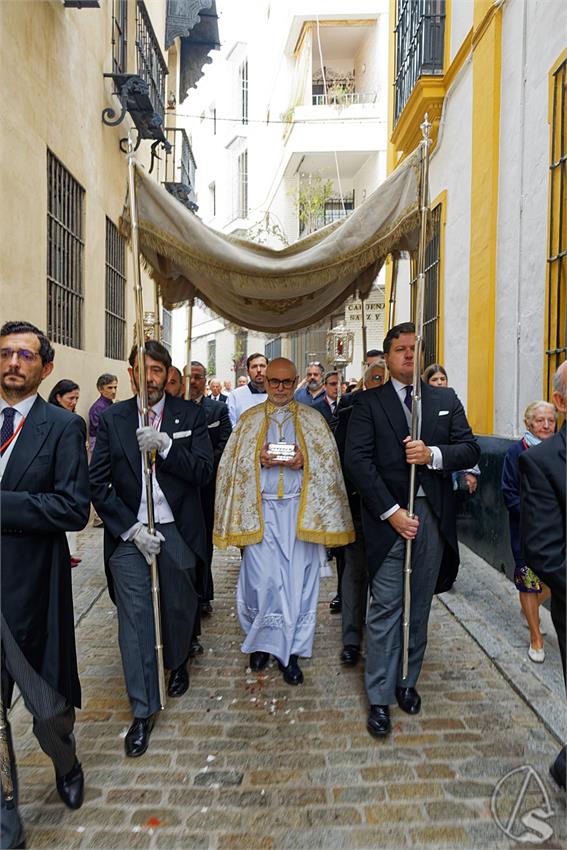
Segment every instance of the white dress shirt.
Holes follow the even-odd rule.
[[[17,431],[23,419],[27,417],[38,396],[36,392],[34,394],[15,404],[10,404],[2,398],[0,398],[0,428],[2,427],[4,419],[4,409],[8,407],[13,407],[16,411],[14,418],[14,433],[18,432],[0,459],[0,482],[2,477],[10,456],[21,432],[21,428]]]
[[[175,522],[174,516],[165,496],[159,485],[155,472],[152,476],[152,487],[154,507],[154,517],[155,523],[165,524]],[[137,516],[138,521],[146,525],[148,521],[146,490],[145,484],[143,483],[141,493],[141,498]],[[154,413],[159,426],[157,430],[161,429],[162,420],[165,402],[165,394],[151,409]],[[168,447],[158,453],[162,459],[166,458],[171,448],[172,442],[170,438]],[[121,534],[122,540],[129,540],[136,525]],[[143,427],[140,401],[138,398],[138,417],[139,427]],[[142,469],[142,483],[144,480],[144,458],[140,452],[140,461]]]
[[[427,464],[427,468],[434,470],[443,470],[443,463],[442,454],[438,446],[427,446],[432,453],[432,464]],[[401,405],[403,406],[404,410],[409,410],[405,404],[406,388],[408,385],[399,381],[391,376],[390,380],[396,392]],[[380,515],[380,519],[386,520],[400,509],[400,505],[396,503],[392,508]],[[421,431],[421,422],[418,422],[418,435]],[[419,495],[425,495],[420,486],[421,494],[418,490]]]

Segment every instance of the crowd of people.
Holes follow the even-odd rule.
[[[408,321],[388,330],[382,350],[368,351],[362,380],[345,387],[338,372],[311,361],[301,378],[291,360],[252,353],[246,361],[247,376],[235,387],[208,375],[201,361],[190,363],[189,401],[185,401],[185,379],[160,341],[145,342],[144,363],[149,414],[146,425],[140,395],[140,365],[136,346],[128,357],[132,397],[116,402],[117,376],[103,373],[97,383],[99,397],[89,409],[88,428],[75,411],[80,390],[73,380],[60,380],[44,402],[38,388],[54,369],[54,350],[47,336],[28,322],[7,322],[0,330],[0,462],[2,545],[2,710],[5,716],[16,683],[34,720],[34,735],[53,762],[58,794],[70,809],[83,805],[84,777],[72,732],[81,697],[75,646],[71,573],[74,542],[65,536],[84,528],[92,514],[104,530],[104,563],[109,593],[117,609],[119,648],[133,720],[124,740],[126,757],[144,755],[161,705],[149,565],[157,558],[164,667],[168,670],[167,695],[178,699],[189,690],[189,658],[202,650],[200,621],[214,612],[213,548],[239,547],[242,557],[235,597],[247,667],[258,673],[274,658],[287,685],[298,686],[305,680],[299,659],[312,656],[321,575],[329,575],[329,558],[336,560],[338,588],[329,608],[342,616],[340,664],[355,666],[365,653],[368,733],[382,738],[391,732],[390,706],[415,716],[422,706],[417,686],[427,644],[428,623],[433,595],[451,587],[458,569],[455,489],[462,480],[469,495],[478,490],[480,448],[442,364],[433,364],[421,374],[417,435],[412,436],[415,327]],[[563,364],[555,375],[553,403],[537,402],[526,409],[526,433],[507,454],[502,479],[516,567],[515,580],[530,633],[529,658],[537,664],[545,659],[538,608],[548,593],[565,668],[565,425],[556,432],[556,413],[567,410],[567,366]],[[17,778],[9,725],[6,720],[9,765],[2,764],[2,847],[26,846],[17,806]],[[565,749],[550,770],[557,782],[565,788]],[[411,565],[411,598],[404,601],[404,569]],[[411,466],[415,469],[414,508],[408,511]]]

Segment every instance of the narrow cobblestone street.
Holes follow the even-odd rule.
[[[499,780],[514,768],[531,764],[542,779],[554,813],[547,821],[554,833],[541,847],[565,847],[565,802],[548,778],[547,769],[560,744],[447,607],[435,598],[431,620],[429,646],[419,688],[423,698],[422,712],[414,719],[392,708],[393,734],[385,740],[374,741],[365,730],[366,707],[362,667],[345,670],[339,665],[340,618],[329,613],[328,602],[334,591],[333,578],[322,581],[314,658],[304,662],[305,685],[295,688],[285,685],[274,661],[264,674],[251,674],[242,655],[234,594],[239,562],[237,550],[216,554],[214,614],[203,623],[204,654],[190,663],[191,684],[188,695],[170,702],[156,724],[147,754],[135,761],[124,758],[123,740],[130,718],[118,650],[116,614],[106,592],[101,561],[102,531],[90,528],[80,536],[79,551],[83,563],[74,571],[77,639],[84,702],[76,727],[79,756],[85,769],[87,789],[84,807],[75,813],[64,808],[55,792],[52,768],[31,734],[31,720],[19,699],[11,714],[19,768],[22,816],[26,827],[28,848],[180,848],[220,850],[277,850],[287,848],[512,847],[518,844],[498,827],[491,813],[491,797]],[[506,822],[523,778],[507,783],[497,801],[500,819]],[[543,806],[538,785],[528,787],[525,801]],[[523,832],[521,822],[510,826],[512,836]]]

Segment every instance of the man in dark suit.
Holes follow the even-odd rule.
[[[333,432],[338,422],[337,410],[339,383],[339,375],[337,371],[330,371],[325,374],[324,383],[324,392],[319,400],[311,405],[322,414]]]
[[[153,555],[158,555],[164,664],[170,671],[168,695],[175,698],[186,692],[189,682],[187,663],[198,603],[195,581],[197,559],[206,560],[207,552],[199,489],[211,478],[214,463],[204,413],[191,403],[163,393],[172,361],[168,352],[159,342],[148,340],[145,345],[146,378],[151,424],[141,428],[141,404],[138,396],[112,406],[102,415],[90,469],[91,498],[105,526],[105,561],[118,611],[119,641],[127,689],[134,719],[125,739],[126,756],[142,756],[148,746],[154,715],[160,707],[149,566]],[[156,534],[148,532],[146,492],[142,482],[142,455],[148,451],[155,457],[152,479]],[[137,347],[130,354],[130,375],[135,387],[139,387]]]
[[[359,661],[365,621],[367,603],[368,575],[359,495],[355,487],[345,475],[345,484],[356,534],[356,540],[344,548],[344,569],[341,577],[342,649],[340,656],[341,662],[348,666],[355,666]],[[338,423],[334,433],[344,472],[344,459],[347,433],[354,401],[360,390],[356,390],[340,399],[346,403],[338,408]],[[363,380],[364,391],[376,389],[384,384],[385,363],[382,358],[366,369]]]
[[[213,403],[217,402],[221,402],[226,403],[228,399],[228,396],[222,393],[221,381],[217,378],[212,378],[209,383],[210,392],[210,396],[208,397]]]
[[[523,555],[526,562],[551,591],[551,616],[558,638],[562,661],[564,678],[566,674],[566,441],[566,427],[564,422],[560,432],[520,455],[519,464],[521,489],[520,522]],[[563,362],[554,376],[552,399],[558,411],[565,417],[567,413],[567,362]],[[550,768],[551,775],[561,788],[566,788],[566,750],[564,746]]]
[[[421,383],[422,409],[419,439],[412,441],[410,435],[415,329],[412,323],[404,323],[391,328],[384,341],[385,360],[391,380],[374,392],[358,393],[353,405],[345,455],[345,472],[359,492],[362,502],[362,515],[372,597],[367,623],[367,657],[365,683],[370,705],[367,727],[373,735],[384,735],[390,732],[389,704],[396,702],[406,713],[417,714],[422,703],[416,687],[426,647],[428,618],[445,544],[458,553],[451,471],[474,466],[481,452],[468,424],[462,405],[453,390],[436,388]],[[404,541],[412,538],[411,621],[408,677],[402,681],[401,672]],[[410,464],[417,464],[417,488],[414,516],[410,516],[404,505],[408,505]]]
[[[14,683],[18,685],[25,704],[33,716],[33,729],[41,747],[54,764],[58,794],[68,807],[78,809],[83,801],[84,777],[76,756],[73,732],[75,713],[81,698],[75,647],[70,557],[65,532],[83,529],[89,518],[89,499],[85,424],[81,418],[60,407],[48,404],[37,394],[40,383],[53,371],[54,350],[44,334],[28,322],[7,322],[0,330],[0,450],[1,584],[1,683],[3,711],[10,707]],[[15,792],[11,801],[2,794],[2,848],[24,846],[23,830],[17,808],[17,781],[9,724],[6,726],[11,759],[8,769]]]
[[[201,500],[205,521],[207,553],[207,561],[201,563],[197,576],[197,584],[201,602],[201,613],[207,615],[212,613],[211,601],[214,597],[214,588],[211,568],[213,552],[212,536],[214,523],[214,513],[216,478],[217,469],[224,449],[232,431],[232,428],[226,404],[219,404],[204,395],[206,380],[206,371],[204,365],[198,361],[191,361],[190,393],[191,401],[201,406],[207,419],[208,432],[213,449],[214,461],[214,474],[210,481],[201,488]]]

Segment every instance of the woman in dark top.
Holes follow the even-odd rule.
[[[75,412],[76,405],[79,399],[79,393],[80,389],[77,383],[68,379],[62,379],[54,386],[49,395],[48,402],[57,406],[67,409],[71,412]]]
[[[520,603],[530,631],[530,645],[527,656],[535,663],[541,663],[545,660],[544,642],[540,627],[539,606],[549,595],[549,590],[540,581],[523,559],[521,553],[520,526],[520,488],[518,458],[522,452],[552,436],[555,430],[555,408],[545,401],[536,401],[527,406],[524,416],[524,421],[527,429],[522,438],[511,446],[505,457],[502,473],[501,486],[504,501],[509,513],[510,541],[515,563],[514,582],[520,594]]]

